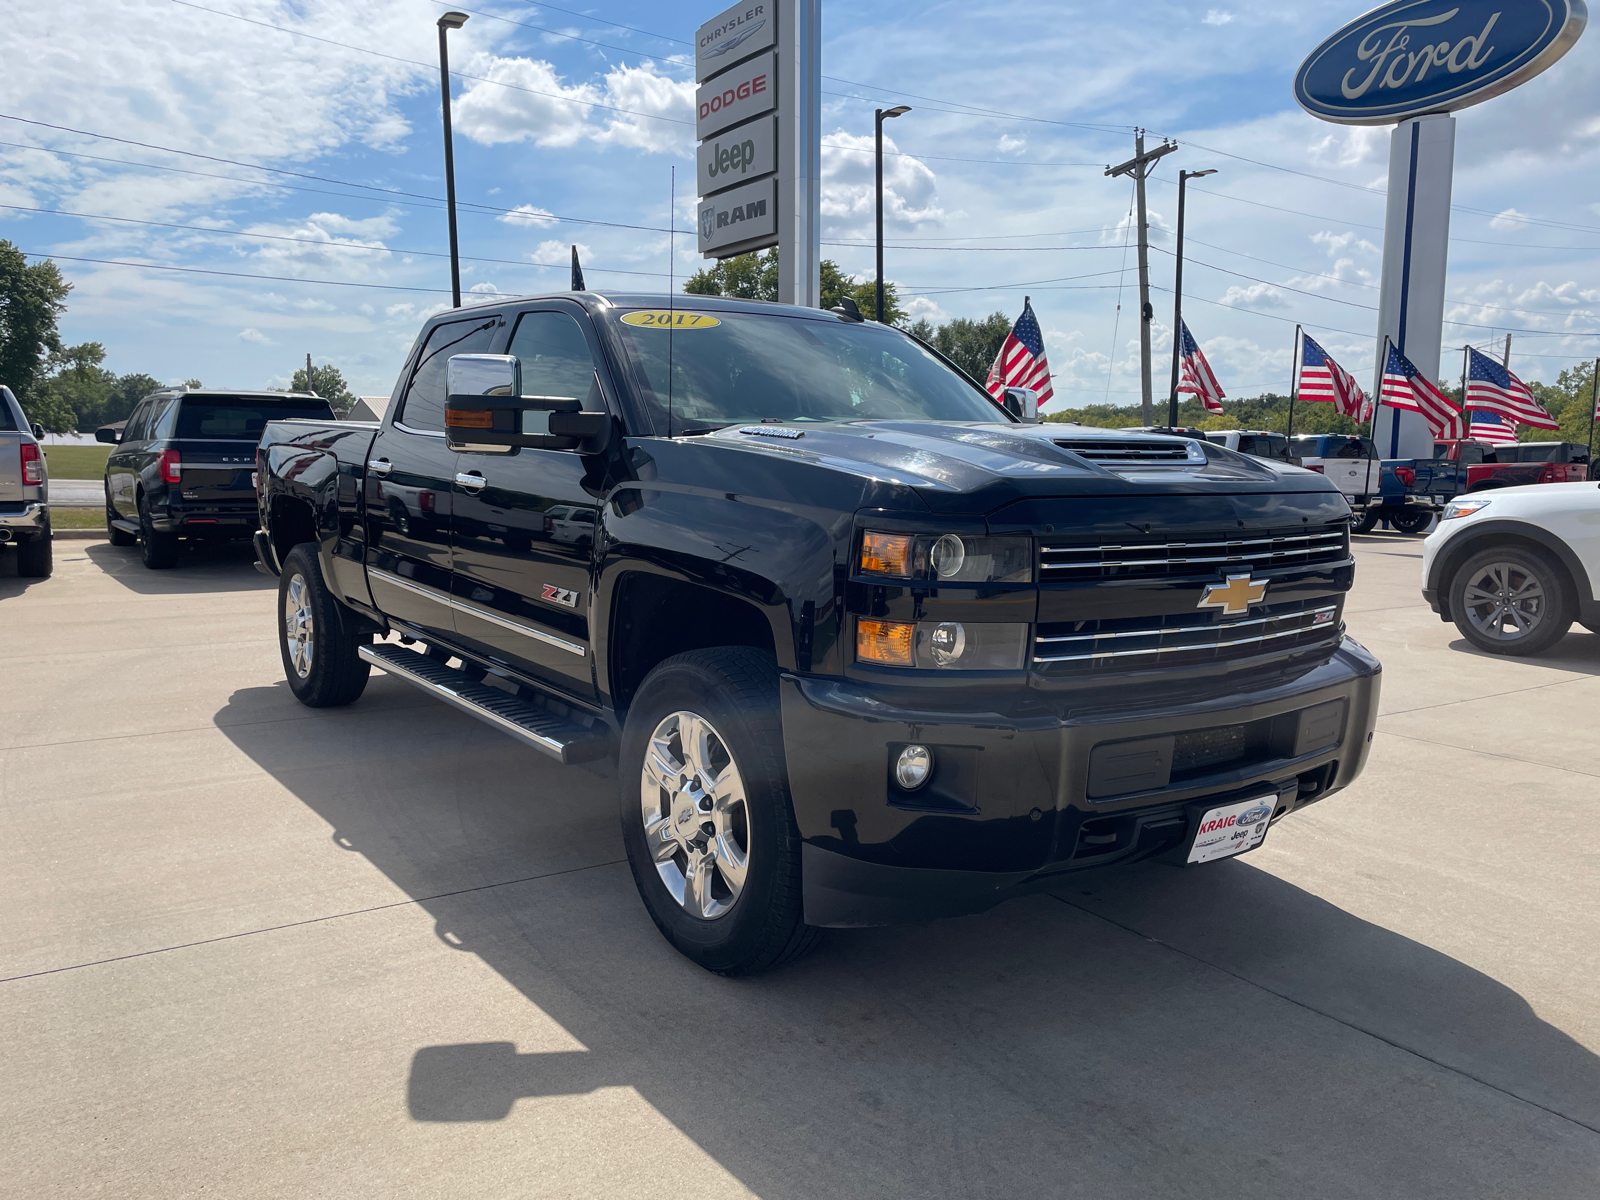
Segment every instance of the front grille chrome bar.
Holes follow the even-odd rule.
[[[1127,658],[1161,654],[1175,654],[1210,651],[1266,642],[1325,630],[1333,634],[1338,628],[1331,618],[1320,625],[1316,620],[1320,614],[1335,614],[1338,605],[1325,605],[1296,612],[1216,625],[1190,626],[1076,635],[1044,636],[1036,638],[1036,648],[1045,643],[1106,640],[1116,638],[1157,638],[1202,632],[1224,635],[1242,628],[1275,623],[1294,622],[1293,628],[1241,638],[1201,641],[1188,644],[1058,655],[1034,654],[1033,663],[1041,664]]]

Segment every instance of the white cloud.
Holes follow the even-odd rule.
[[[481,281],[470,286],[468,290],[471,293],[486,295],[493,295],[500,294],[500,290],[494,283],[487,281]]]
[[[529,204],[522,204],[496,218],[499,222],[514,225],[542,227],[555,223],[555,218],[545,209]]]
[[[650,62],[638,67],[618,66],[606,74],[600,83],[567,83],[550,62],[520,57],[504,58],[485,53],[473,59],[466,71],[475,76],[453,105],[454,129],[464,136],[485,145],[530,142],[543,147],[568,147],[584,140],[661,153],[682,153],[693,143],[693,83],[662,76]]]
[[[539,243],[530,255],[531,260],[537,263],[547,265],[569,265],[573,243],[550,239]],[[586,243],[576,243],[581,264],[587,265],[592,255],[592,248]]]
[[[1219,298],[1221,303],[1237,306],[1259,309],[1282,309],[1288,307],[1288,302],[1283,292],[1270,283],[1254,283],[1247,286],[1233,285]]]
[[[252,327],[248,327],[239,331],[238,338],[243,341],[262,346],[271,346],[277,344],[258,330]]]
[[[841,129],[823,138],[821,209],[826,231],[834,235],[865,232],[874,218],[876,198],[875,185],[874,139],[869,135],[854,136]],[[938,204],[935,173],[917,157],[900,153],[892,138],[884,136],[884,203],[885,223],[906,230],[943,221],[945,214]]]
[[[1527,226],[1528,214],[1520,212],[1515,207],[1509,207],[1499,213],[1489,221],[1490,227],[1497,230],[1517,230]]]
[[[1232,12],[1213,8],[1208,10],[1202,19],[1202,23],[1211,26],[1222,26],[1230,23],[1236,18]]]
[[[272,268],[274,273],[342,278],[382,277],[381,265],[390,256],[383,239],[396,233],[399,226],[390,215],[356,219],[337,213],[318,212],[292,224],[261,222],[249,224],[243,232],[268,235],[273,239],[254,243],[241,239],[238,253],[246,253]]]
[[[1015,137],[1007,133],[998,140],[997,147],[1001,153],[1010,154],[1020,154],[1027,148],[1027,142],[1025,137]]]

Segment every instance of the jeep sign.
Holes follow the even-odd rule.
[[[702,254],[723,257],[742,252],[753,244],[769,245],[777,232],[777,206],[774,180],[767,178],[702,200],[698,210],[699,249]]]
[[[776,165],[776,122],[769,117],[735,128],[701,143],[697,155],[697,194],[704,197],[753,180],[773,172]]]

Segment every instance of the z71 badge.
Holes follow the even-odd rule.
[[[545,583],[542,588],[542,599],[571,608],[576,608],[578,592]]]

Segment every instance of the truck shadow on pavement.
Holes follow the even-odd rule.
[[[268,715],[276,692],[287,715],[298,711],[285,688],[240,690],[215,719],[223,735],[330,825],[335,843],[364,857],[432,916],[441,945],[477,956],[582,1048],[524,1054],[508,1039],[390,1048],[416,1122],[527,1121],[530,1139],[560,1139],[639,1172],[696,1169],[641,1161],[625,1127],[600,1131],[548,1099],[630,1088],[750,1190],[770,1200],[835,1195],[1091,1196],[1349,1194],[1590,1196],[1600,1163],[1600,1058],[1537,1016],[1518,993],[1460,961],[1353,915],[1242,860],[1186,872],[1156,865],[1081,877],[973,918],[834,934],[812,956],[758,979],[722,980],[681,959],[658,935],[635,894],[617,831],[617,782],[608,767],[562,768],[441,705],[330,711],[287,724]],[[392,700],[406,685],[374,675],[368,696]]]
[[[219,592],[275,589],[278,582],[254,570],[255,553],[249,543],[222,543],[181,547],[175,567],[156,570],[144,567],[138,547],[114,547],[105,541],[88,544],[85,554],[109,578],[139,595],[164,595],[193,592]]]

